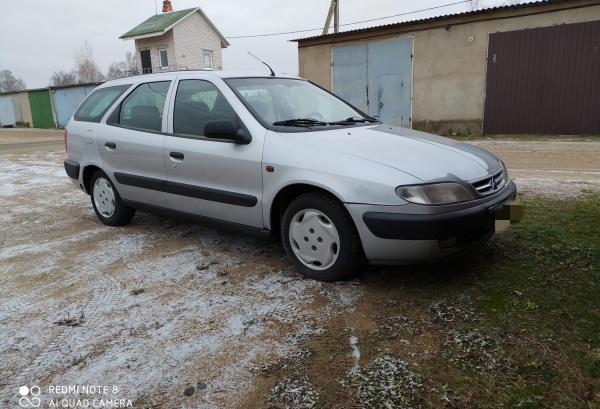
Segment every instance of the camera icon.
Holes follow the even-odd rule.
[[[26,386],[21,386],[19,389],[19,394],[20,396],[19,401],[19,405],[24,408],[33,407],[35,408],[41,406],[41,399],[38,397],[41,393],[41,389],[36,385],[30,387]]]

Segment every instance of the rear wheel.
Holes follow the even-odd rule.
[[[93,175],[91,181],[91,199],[94,210],[98,218],[105,224],[111,226],[120,226],[129,224],[135,213],[135,209],[129,207],[123,204],[121,198],[110,180],[104,172],[98,170]]]
[[[294,200],[287,208],[284,213],[281,225],[282,240],[288,257],[294,262],[300,272],[307,277],[323,281],[334,281],[342,279],[355,272],[361,267],[363,259],[360,240],[353,221],[341,203],[334,198],[322,193],[307,193]]]

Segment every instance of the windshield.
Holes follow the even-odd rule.
[[[233,78],[225,80],[237,93],[243,101],[263,122],[276,127],[309,128],[339,126],[347,126],[378,121],[363,114],[338,98],[305,80],[277,78]]]

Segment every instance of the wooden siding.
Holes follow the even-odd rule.
[[[221,41],[219,37],[210,26],[198,12],[196,12],[178,23],[172,30],[174,39],[176,57],[177,65],[186,66],[190,69],[196,69],[203,68],[203,50],[213,51],[213,69],[223,69],[221,46]]]

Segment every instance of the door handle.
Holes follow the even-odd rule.
[[[105,144],[105,148],[110,151],[114,151],[116,148],[116,144],[112,142],[106,142]]]
[[[184,154],[179,152],[170,152],[170,158],[177,161],[182,161],[184,158]]]

